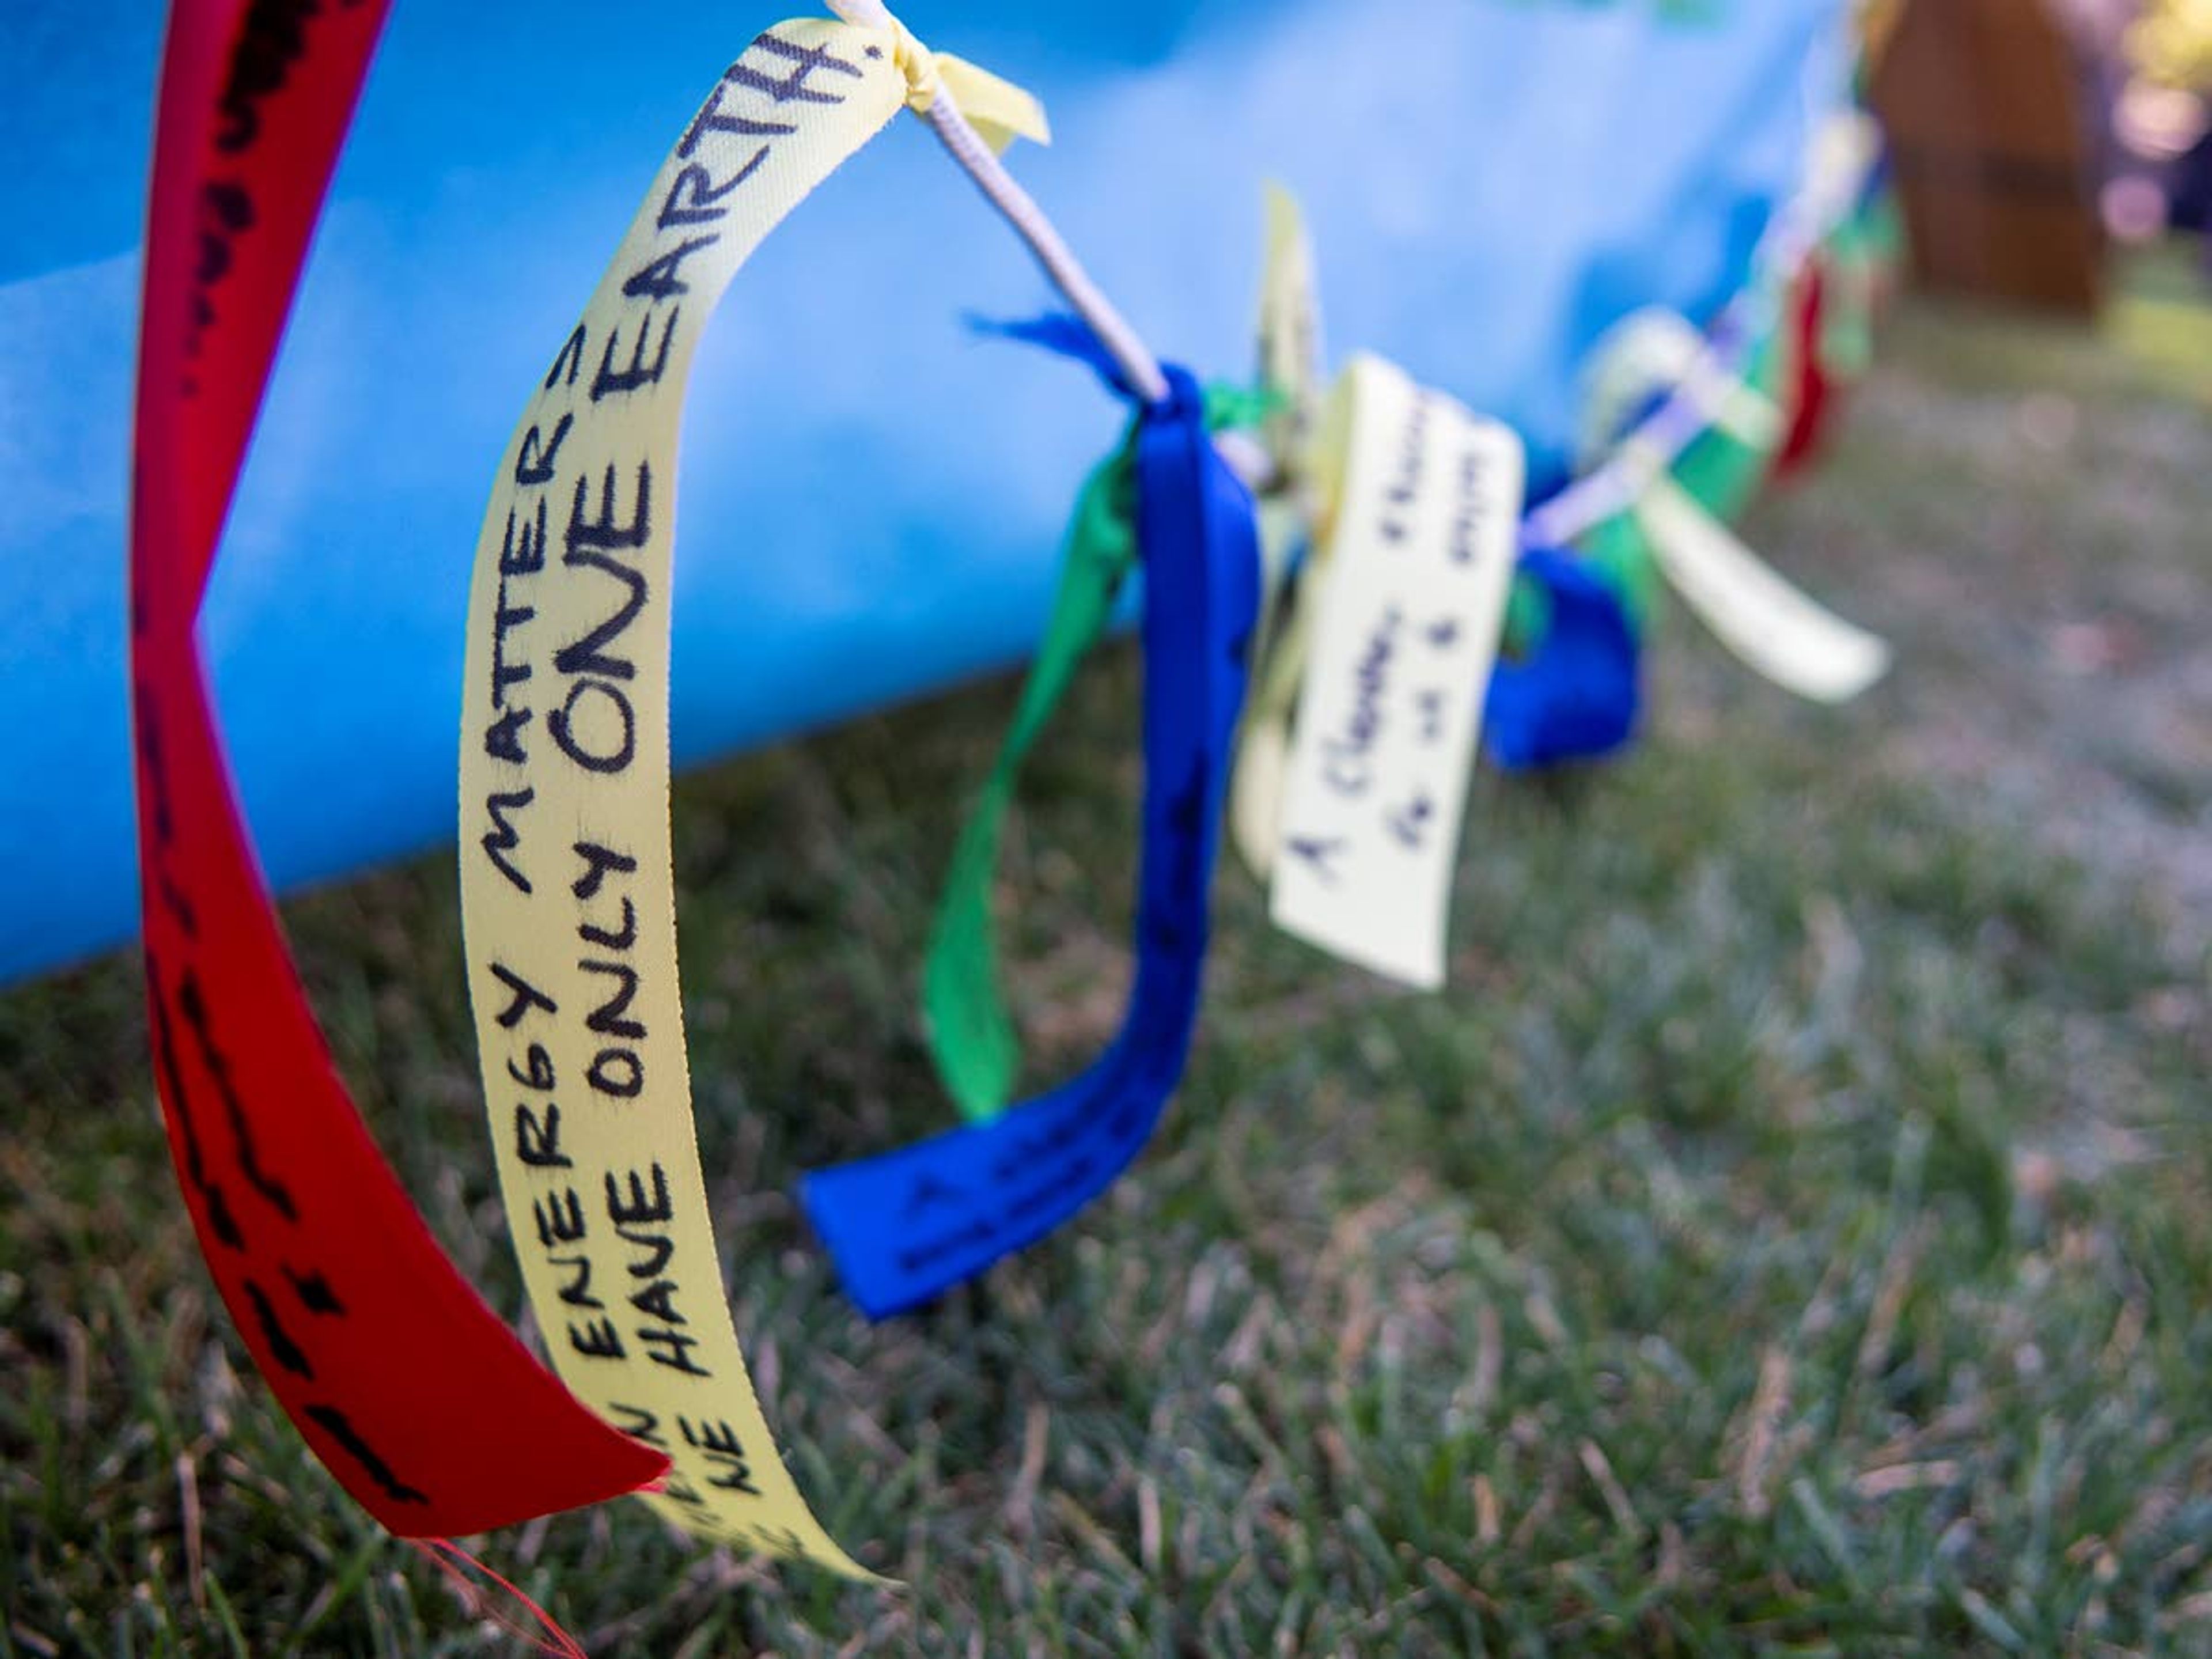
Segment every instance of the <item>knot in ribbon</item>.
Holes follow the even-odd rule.
[[[916,115],[928,117],[942,96],[963,113],[994,155],[1002,154],[1017,137],[1043,144],[1050,141],[1049,126],[1041,103],[1025,90],[957,56],[932,51],[878,0],[830,0],[830,9],[845,21],[889,36],[891,61],[907,84],[906,107]]]
[[[944,84],[936,54],[920,41],[903,22],[893,16],[889,23],[893,39],[893,62],[904,77],[908,88],[906,107],[916,114],[926,115],[933,106]]]

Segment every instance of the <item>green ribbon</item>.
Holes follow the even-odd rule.
[[[1765,480],[1772,455],[1771,446],[1747,442],[1717,424],[1704,432],[1684,450],[1671,471],[1675,482],[1711,514],[1723,522],[1734,522],[1747,508]],[[1663,583],[1654,555],[1637,514],[1625,510],[1601,521],[1580,537],[1577,549],[1598,577],[1616,593],[1639,635],[1645,631],[1658,605]],[[1769,328],[1752,345],[1743,378],[1747,385],[1771,398],[1779,398],[1786,365],[1784,342],[1778,328]]]

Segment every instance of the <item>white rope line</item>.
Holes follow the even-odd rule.
[[[1007,171],[969,125],[949,91],[940,88],[927,117],[943,144],[1026,243],[1048,276],[1113,359],[1130,388],[1148,405],[1164,403],[1170,393],[1158,362],[1132,326],[1095,284],[1042,210]]]
[[[1824,202],[1808,182],[1770,223],[1753,256],[1750,282],[1729,305],[1674,396],[1624,440],[1610,459],[1527,515],[1524,538],[1565,546],[1634,501],[1656,472],[1673,463],[1711,422],[1708,390],[1716,377],[1734,378],[1732,356],[1753,332],[1750,313],[1776,297],[1768,291],[1778,273],[1794,270],[1850,208],[1850,197]],[[944,147],[1023,240],[1071,308],[1087,325],[1136,395],[1148,405],[1164,402],[1170,390],[1156,356],[1091,277],[1039,205],[1009,173],[961,112],[954,95],[939,82],[925,113]],[[912,35],[880,0],[828,0],[830,9],[848,21],[913,40]],[[1249,483],[1263,472],[1249,452],[1233,457]],[[1685,419],[1684,401],[1693,406],[1694,418]]]
[[[1028,246],[1049,280],[1112,358],[1129,387],[1148,406],[1162,404],[1170,390],[1158,360],[1126,319],[1097,287],[1041,208],[1012,176],[969,124],[950,90],[939,82],[925,113],[944,147]],[[880,0],[828,0],[831,9],[850,22],[913,38]]]
[[[1778,301],[1776,285],[1805,262],[1854,204],[1856,191],[1823,193],[1808,179],[1770,222],[1753,254],[1749,280],[1729,305],[1674,395],[1619,445],[1608,460],[1526,515],[1524,542],[1568,547],[1592,528],[1625,510],[1640,496],[1656,469],[1668,468],[1714,422],[1710,419],[1685,421],[1680,406],[1686,394],[1702,404],[1702,389],[1716,376],[1734,377],[1736,366],[1729,359],[1756,335],[1755,310]]]
[[[1249,434],[1232,428],[1213,434],[1214,447],[1224,462],[1255,495],[1274,488],[1283,481],[1275,460],[1262,444]]]

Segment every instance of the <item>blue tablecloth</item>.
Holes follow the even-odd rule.
[[[1103,283],[1159,350],[1218,375],[1248,372],[1264,179],[1290,185],[1315,228],[1330,341],[1382,351],[1527,434],[1539,481],[1557,478],[1572,428],[1577,362],[1607,323],[1653,301],[1705,315],[1739,283],[1759,228],[1800,176],[1807,121],[1842,85],[1838,0],[1722,0],[1689,14],[1661,0],[917,0],[904,14],[920,35],[1021,80],[1047,99],[1058,142],[1012,159]],[[726,60],[781,10],[540,3],[462,8],[398,0],[331,199],[223,550],[204,629],[250,821],[280,888],[329,877],[450,837],[466,574],[490,474],[528,387],[564,336],[661,156]],[[695,370],[679,514],[673,730],[680,763],[831,721],[1019,658],[1042,623],[1061,521],[1083,471],[1112,441],[1116,415],[1054,362],[970,336],[962,314],[1031,315],[1048,302],[1042,278],[920,126],[902,122],[806,205],[738,282]],[[139,0],[68,9],[9,0],[0,25],[0,702],[15,724],[0,787],[0,979],[20,975],[127,939],[136,913],[123,641],[124,532],[137,260],[160,9]]]

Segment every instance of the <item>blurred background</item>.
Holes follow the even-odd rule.
[[[1791,580],[1897,647],[1891,678],[1841,710],[1801,705],[1752,678],[1677,609],[1651,625],[1642,741],[1614,764],[1474,784],[1443,997],[1401,994],[1269,930],[1263,888],[1224,859],[1200,1049],[1152,1150],[1075,1225],[919,1316],[870,1327],[844,1303],[789,1194],[799,1170],[902,1143],[951,1121],[920,1038],[915,984],[946,850],[1013,706],[1017,663],[1048,599],[1059,521],[1116,416],[1065,368],[965,337],[959,313],[1028,313],[1043,289],[916,131],[895,130],[743,277],[696,371],[678,610],[675,837],[699,1124],[738,1323],[803,1487],[860,1558],[912,1586],[881,1595],[700,1547],[620,1505],[473,1542],[599,1653],[750,1654],[2157,1653],[2212,1650],[2212,0],[1877,0],[1854,18],[1816,0],[1548,0],[1024,6],[946,3],[910,10],[917,31],[1044,91],[1061,142],[1018,163],[1158,344],[1214,373],[1245,372],[1263,176],[1299,189],[1314,219],[1332,350],[1371,347],[1523,428],[1552,480],[1565,471],[1583,353],[1610,322],[1655,302],[1710,322],[1800,176],[1812,117],[1856,86],[1887,125],[1907,276],[1812,469],[1763,493],[1739,529]],[[352,1507],[272,1405],[201,1267],[167,1158],[138,999],[118,626],[136,238],[159,7],[0,3],[0,704],[15,710],[0,799],[0,1655],[517,1651],[476,1603]],[[517,404],[700,88],[768,15],[399,3],[302,297],[204,629],[248,806],[337,1063],[439,1239],[503,1314],[523,1307],[482,1123],[448,847],[461,593],[486,474]],[[997,893],[1032,1085],[1069,1074],[1110,1035],[1126,989],[1138,775],[1136,660],[1118,647],[1085,678],[1025,781]],[[769,433],[747,388],[796,359],[819,307],[854,317],[854,349]],[[325,672],[345,632],[384,637],[409,672],[362,696]],[[822,512],[828,447],[882,483],[845,518]],[[940,375],[969,422],[922,422],[884,383]],[[393,377],[395,350],[479,368]],[[303,772],[304,732],[358,761]]]
[[[1871,0],[1864,13],[1872,61],[1871,101],[1887,127],[1911,229],[1915,276],[1926,288],[2091,314],[2106,294],[2110,250],[2153,243],[2170,234],[2203,238],[2212,208],[2212,122],[2206,95],[2212,81],[2212,9],[2199,0],[1971,0],[1940,5]]]

